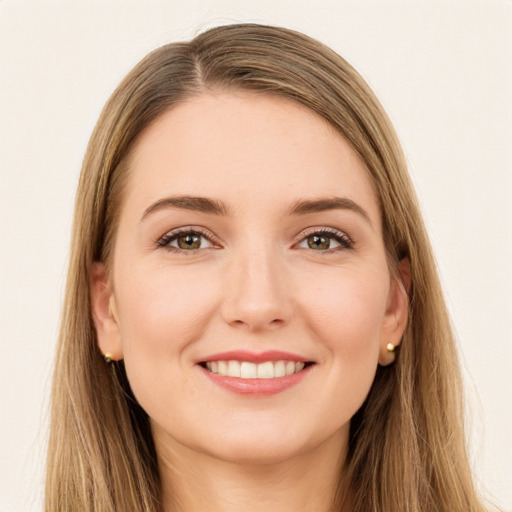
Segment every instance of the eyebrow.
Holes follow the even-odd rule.
[[[300,200],[292,204],[287,213],[289,215],[302,215],[332,210],[347,210],[352,211],[363,217],[371,226],[371,221],[369,215],[364,209],[351,199],[342,197],[330,197],[328,198],[324,198],[312,200]]]
[[[170,196],[157,201],[147,208],[142,216],[141,220],[143,220],[151,214],[164,209],[173,208],[196,211],[215,215],[226,216],[230,213],[229,208],[222,201],[203,197],[179,196]]]
[[[145,210],[142,216],[141,221],[145,220],[148,216],[163,209],[172,208],[195,211],[210,214],[222,216],[227,216],[231,215],[231,210],[223,201],[204,197],[184,196],[171,196],[159,200],[154,203]],[[286,212],[287,216],[300,215],[304,215],[332,210],[347,210],[355,212],[371,224],[370,217],[364,209],[351,199],[342,197],[329,197],[311,200],[299,200],[293,203]]]

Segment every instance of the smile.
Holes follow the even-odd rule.
[[[204,363],[204,367],[211,372],[223,376],[245,379],[270,379],[283,377],[295,374],[303,370],[306,364],[303,362],[287,361],[283,360],[275,361],[267,361],[257,364],[249,361],[227,360],[222,360],[218,361],[209,361]]]
[[[197,362],[204,375],[212,382],[220,387],[237,394],[255,397],[262,397],[279,393],[298,384],[309,374],[315,363],[299,355],[278,351],[268,351],[261,353],[253,353],[245,351],[231,351],[211,355]]]

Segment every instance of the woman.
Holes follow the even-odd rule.
[[[46,510],[135,511],[247,510],[382,511],[484,511],[474,491],[464,443],[460,378],[453,338],[429,244],[398,141],[386,115],[365,82],[342,58],[316,41],[286,29],[247,24],[213,28],[187,43],[170,44],[153,52],[134,68],[110,98],[94,131],[85,158],[77,197],[68,285],[54,383],[46,501]]]

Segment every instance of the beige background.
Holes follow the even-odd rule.
[[[47,420],[46,414],[50,373],[64,283],[74,191],[85,146],[103,103],[123,76],[146,52],[167,41],[184,39],[211,25],[237,21],[256,21],[285,25],[321,39],[349,60],[372,85],[395,124],[405,148],[438,259],[462,353],[468,385],[470,448],[480,484],[505,507],[512,510],[512,98],[512,4],[511,0],[451,1],[290,0],[158,1],[42,1],[0,0],[0,414],[0,512],[40,510]]]

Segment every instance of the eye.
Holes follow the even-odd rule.
[[[157,246],[160,247],[179,252],[183,251],[186,252],[194,252],[200,249],[204,249],[214,247],[214,245],[207,235],[197,230],[185,229],[170,232],[165,235],[157,242]]]
[[[345,233],[334,229],[323,228],[303,235],[303,238],[296,247],[310,249],[321,252],[328,252],[346,249],[350,249],[353,247],[353,243]]]

